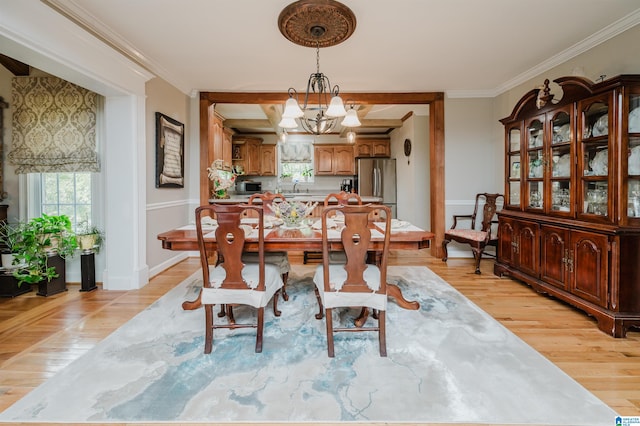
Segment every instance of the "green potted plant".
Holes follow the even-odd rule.
[[[16,260],[13,262],[22,265],[13,271],[14,277],[18,279],[19,284],[27,283],[38,284],[38,294],[46,296],[66,290],[65,258],[73,255],[77,247],[75,235],[71,229],[71,222],[67,215],[44,215],[32,219],[22,226],[19,240],[14,247]]]
[[[102,230],[95,226],[90,226],[87,222],[83,222],[78,228],[76,234],[76,239],[78,247],[83,253],[88,253],[90,252],[99,253],[100,250],[104,241],[104,234]]]
[[[2,264],[2,267],[8,270],[13,267],[15,258],[14,254],[16,251],[16,247],[22,237],[22,231],[23,223],[16,223],[0,222],[0,252]]]

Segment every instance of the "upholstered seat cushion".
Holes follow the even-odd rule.
[[[450,236],[459,237],[469,240],[476,241],[480,242],[485,240],[487,236],[487,232],[483,231],[467,229],[450,229],[445,232],[445,236],[450,235]]]
[[[287,253],[285,252],[265,252],[264,256],[265,264],[271,264],[277,266],[281,274],[287,274],[290,270],[290,265]],[[242,260],[245,264],[252,263],[258,264],[259,260],[259,254],[256,252],[244,252],[242,255]]]
[[[324,292],[324,266],[320,264],[317,268],[314,277],[314,282],[319,292],[323,304],[325,308],[345,307],[359,306],[364,307],[368,307],[380,310],[386,310],[387,300],[386,294],[378,294],[374,292],[380,288],[380,272],[379,268],[373,265],[368,265],[364,273],[364,278],[371,292],[347,292],[340,291],[347,277],[347,274],[343,264],[331,264],[329,267],[329,278],[330,288],[334,291]]]
[[[269,264],[265,264],[265,291],[261,291],[255,290],[259,282],[259,264],[246,264],[242,271],[242,275],[248,286],[252,290],[241,290],[220,288],[223,281],[226,276],[226,272],[221,264],[216,267],[210,267],[210,275],[211,287],[203,287],[201,299],[203,304],[246,304],[257,308],[265,306],[273,296],[283,285],[283,283],[279,269],[275,265]]]

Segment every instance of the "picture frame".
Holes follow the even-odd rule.
[[[156,120],[156,188],[184,188],[184,124],[160,112],[156,112],[155,116]]]

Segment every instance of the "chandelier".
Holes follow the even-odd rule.
[[[298,129],[298,121],[306,132],[318,135],[329,132],[334,129],[338,121],[343,117],[341,125],[345,127],[356,127],[361,125],[354,105],[347,111],[339,94],[339,85],[332,86],[328,77],[320,71],[320,60],[319,55],[320,47],[332,46],[345,40],[354,32],[356,21],[352,11],[344,5],[334,0],[299,0],[286,7],[279,16],[279,28],[283,35],[292,42],[303,46],[316,48],[316,71],[309,76],[303,104],[300,105],[297,91],[293,88],[288,89],[289,98],[286,102],[279,126],[285,129]]]

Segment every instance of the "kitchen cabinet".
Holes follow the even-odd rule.
[[[511,115],[501,120],[505,130],[505,206],[499,214],[498,251],[494,272],[498,275],[508,275],[523,281],[540,292],[549,294],[582,310],[597,319],[599,329],[616,337],[624,337],[630,327],[640,328],[640,196],[640,75],[623,75],[597,83],[578,77],[563,77],[555,80],[562,90],[561,100],[554,101],[548,89],[549,81],[524,95],[516,104]]]
[[[390,157],[390,139],[360,139],[356,141],[355,148],[355,157],[358,158],[383,157]]]
[[[263,144],[263,138],[243,136],[236,136],[233,140],[233,165],[238,169],[239,165],[246,175],[255,176],[276,176],[277,172],[276,163],[276,145]]]
[[[317,145],[314,150],[315,158],[315,168],[314,173],[317,175],[354,175],[355,171],[354,150],[353,145]]]
[[[260,146],[260,176],[276,176],[277,172],[276,165],[276,145],[270,144],[264,144]]]
[[[206,142],[203,142],[207,147],[201,151],[202,158],[200,163],[201,169],[201,184],[204,188],[206,184],[206,193],[207,199],[211,196],[213,189],[213,184],[209,178],[207,168],[211,166],[215,160],[222,160],[225,167],[230,169],[232,165],[232,130],[224,127],[224,118],[215,112],[211,112],[211,116],[209,122],[209,130]]]

